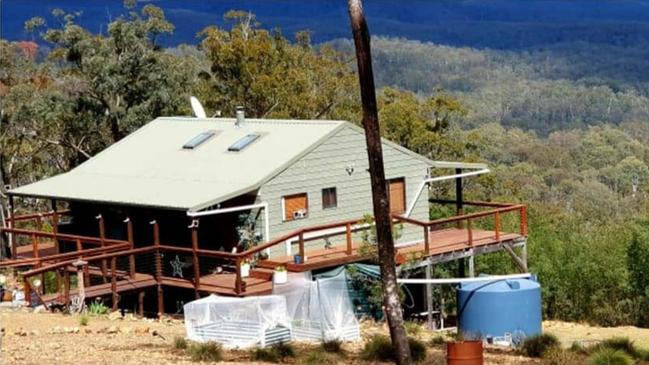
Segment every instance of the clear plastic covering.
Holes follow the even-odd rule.
[[[184,307],[185,324],[189,340],[201,342],[214,341],[222,344],[227,347],[235,347],[264,346],[278,342],[284,342],[290,340],[290,321],[284,296],[272,295],[256,297],[236,298],[211,295],[210,296],[188,303]]]
[[[273,294],[284,296],[286,299],[288,314],[291,319],[292,338],[299,341],[346,340],[356,340],[360,338],[359,327],[348,292],[346,272],[340,269],[340,272],[329,277],[312,280],[310,273],[290,275],[288,283],[274,286]]]

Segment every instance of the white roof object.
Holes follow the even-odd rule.
[[[234,118],[207,118],[165,117],[156,119],[103,151],[71,171],[11,190],[11,195],[28,196],[66,200],[91,201],[197,211],[237,196],[253,191],[307,153],[348,123],[343,121],[311,121],[246,119],[244,126],[236,127]],[[227,148],[250,133],[257,133],[261,136],[239,152],[230,152]],[[201,133],[214,130],[215,136],[192,149],[183,149],[183,145]]]

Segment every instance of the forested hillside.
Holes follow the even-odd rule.
[[[440,88],[460,99],[470,109],[462,123],[466,127],[474,127],[487,122],[498,122],[506,126],[514,126],[536,131],[543,135],[560,130],[598,125],[649,120],[649,52],[649,48],[642,46],[623,47],[610,45],[598,45],[584,42],[564,43],[541,47],[533,47],[520,51],[481,50],[470,48],[458,48],[402,39],[378,38],[373,41],[374,59],[378,85],[402,87],[425,96]],[[350,41],[338,40],[330,43],[337,49],[348,52],[353,49]]]
[[[375,38],[373,44],[379,90],[379,112],[384,136],[429,158],[488,162],[494,173],[467,181],[469,199],[527,202],[530,207],[530,269],[539,274],[544,292],[544,314],[551,318],[586,320],[609,325],[628,324],[649,325],[649,228],[647,197],[649,190],[649,120],[647,50],[635,47],[573,42],[523,51],[482,50],[435,45],[401,39]],[[26,33],[39,42],[0,40],[0,170],[3,184],[20,185],[70,169],[159,115],[188,115],[188,97],[195,94],[205,103],[209,116],[219,110],[226,116],[234,115],[234,106],[245,105],[247,115],[255,117],[345,119],[360,124],[358,85],[348,40],[314,45],[308,31],[285,37],[279,30],[268,30],[263,21],[246,12],[229,11],[219,25],[207,27],[199,35],[200,46],[162,47],[159,40],[171,36],[175,26],[162,9],[152,5],[137,6],[131,1],[128,10],[99,34],[79,25],[83,15],[54,10],[50,21],[35,17],[26,23]],[[513,272],[510,258],[494,255],[479,258],[478,271],[488,273]],[[448,192],[442,184],[431,192],[440,197]],[[432,210],[431,216],[442,216],[445,211]]]

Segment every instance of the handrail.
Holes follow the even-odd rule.
[[[106,254],[88,257],[83,257],[84,260],[89,261],[93,261],[110,259],[116,257],[153,252],[157,250],[157,248],[153,246],[149,246],[145,247],[137,248],[131,250],[115,252]],[[77,258],[59,262],[38,268],[26,271],[22,273],[22,277],[29,277],[71,265],[79,259],[78,256]]]
[[[497,213],[505,213],[520,210],[525,208],[526,206],[522,204],[512,205],[507,207],[495,209],[487,211],[479,212],[468,214],[464,214],[447,218],[443,218],[431,221],[426,222],[418,220],[397,215],[393,215],[393,218],[400,221],[417,225],[424,227],[428,227],[461,221],[472,219],[480,218],[496,214]]]
[[[16,222],[34,219],[48,217],[56,215],[62,215],[70,212],[69,208],[64,210],[56,211],[51,211],[40,213],[35,213],[23,215],[21,215],[13,217],[7,217],[6,219],[7,221]]]
[[[0,233],[4,232],[9,233],[20,235],[43,237],[55,239],[71,241],[75,241],[78,239],[85,243],[96,244],[102,244],[102,239],[94,237],[59,233],[48,232],[15,228],[0,228]],[[112,239],[104,239],[103,242],[106,244],[121,244],[127,241]]]
[[[461,201],[462,205],[467,206],[491,207],[509,207],[519,205],[518,203],[504,203],[484,201]],[[447,199],[429,199],[429,202],[433,203],[442,204],[457,204],[457,200]]]
[[[96,253],[106,253],[121,249],[130,246],[128,242],[123,242],[125,243],[102,247],[82,250],[80,251],[73,251],[41,257],[36,257],[21,259],[11,260],[8,265],[15,266],[20,266],[31,265],[35,263],[41,264],[47,262],[63,259],[70,257],[75,257],[91,255],[90,257]],[[2,267],[4,263],[0,262],[0,267]]]

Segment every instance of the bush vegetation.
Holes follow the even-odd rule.
[[[396,352],[389,337],[381,335],[375,335],[365,345],[361,353],[361,358],[368,361],[395,361],[394,357]],[[426,357],[426,346],[420,341],[413,338],[409,338],[409,344],[413,361],[418,362],[423,361]]]
[[[96,301],[92,301],[87,310],[88,314],[93,315],[101,315],[108,314],[109,312],[109,307],[99,300],[94,300]]]
[[[174,338],[174,343],[173,341],[174,347],[175,349],[180,350],[186,350],[188,346],[188,341],[183,337],[178,336]]]
[[[631,356],[623,351],[605,347],[593,352],[588,361],[588,365],[632,365],[634,362]]]
[[[560,344],[558,338],[554,335],[547,333],[538,335],[532,336],[526,338],[521,347],[522,353],[529,357],[537,357],[535,358],[543,357],[545,353],[551,350],[555,350],[560,348]]]
[[[207,342],[205,343],[192,343],[187,346],[186,350],[192,361],[199,362],[217,362],[222,360],[222,346],[214,342]]]
[[[84,314],[82,314],[79,318],[79,322],[80,326],[87,326],[89,322],[89,318],[88,315]]]
[[[271,362],[277,363],[282,361],[287,358],[291,358],[295,356],[295,351],[293,347],[290,343],[281,342],[264,348],[257,348],[253,350],[252,355],[253,360]]]
[[[322,341],[321,348],[325,351],[331,353],[342,354],[344,351],[342,347],[342,341],[337,339],[332,340]]]

